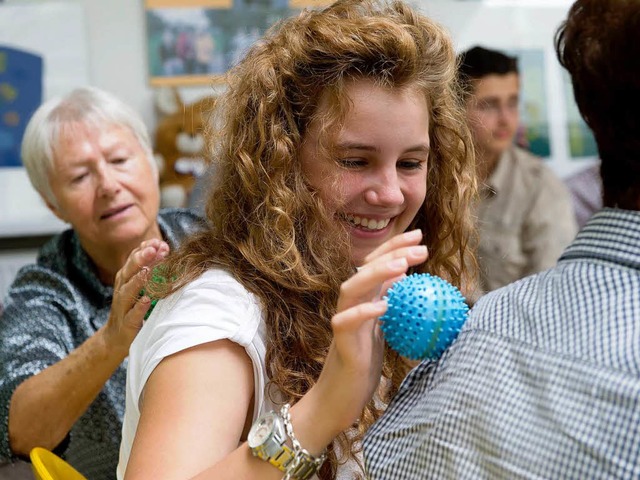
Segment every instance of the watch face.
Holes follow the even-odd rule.
[[[247,438],[248,445],[253,448],[263,444],[272,436],[274,429],[275,415],[273,412],[269,412],[258,419],[251,428]]]

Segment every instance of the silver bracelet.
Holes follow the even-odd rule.
[[[286,432],[292,443],[294,454],[292,461],[287,466],[286,473],[282,480],[290,480],[307,479],[316,473],[326,459],[326,450],[322,452],[319,457],[314,457],[305,449],[301,445],[294,434],[290,416],[290,405],[287,403],[282,406],[280,414],[284,422]]]

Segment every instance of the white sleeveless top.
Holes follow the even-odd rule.
[[[259,300],[227,272],[219,269],[211,269],[197,279],[158,303],[131,345],[128,363],[126,390],[126,408],[124,417],[117,478],[123,480],[140,416],[139,406],[144,387],[153,370],[165,357],[195,346],[224,339],[237,343],[245,349],[253,364],[255,399],[253,417],[254,421],[264,412],[276,409],[266,394],[268,378],[265,365],[266,349],[266,326]],[[349,462],[339,467],[339,478],[353,479],[353,465]]]

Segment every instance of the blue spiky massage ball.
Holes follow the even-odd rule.
[[[466,319],[469,310],[464,298],[458,289],[443,279],[429,274],[412,274],[394,283],[387,293],[388,310],[380,319],[385,339],[392,348],[401,355],[413,360],[438,359],[449,345],[454,341]]]

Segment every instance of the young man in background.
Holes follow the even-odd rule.
[[[566,187],[539,158],[513,144],[520,122],[519,114],[520,80],[516,59],[500,52],[477,46],[460,54],[459,74],[466,92],[466,109],[468,122],[474,139],[481,196],[478,212],[480,242],[478,256],[481,269],[482,288],[486,291],[491,291],[531,274],[547,269],[554,265],[564,249],[575,236],[577,229],[570,195]]]
[[[637,60],[640,56],[640,0],[578,0],[569,11],[568,19],[558,32],[556,46],[560,62],[570,73],[578,109],[595,135],[601,161],[604,208],[592,216],[553,268],[483,296],[475,306],[460,336],[438,362],[424,361],[405,380],[383,416],[369,430],[364,441],[364,456],[370,479],[472,478],[511,479],[640,479],[640,429],[637,422],[640,409],[640,148],[637,133],[640,128],[640,78]]]

